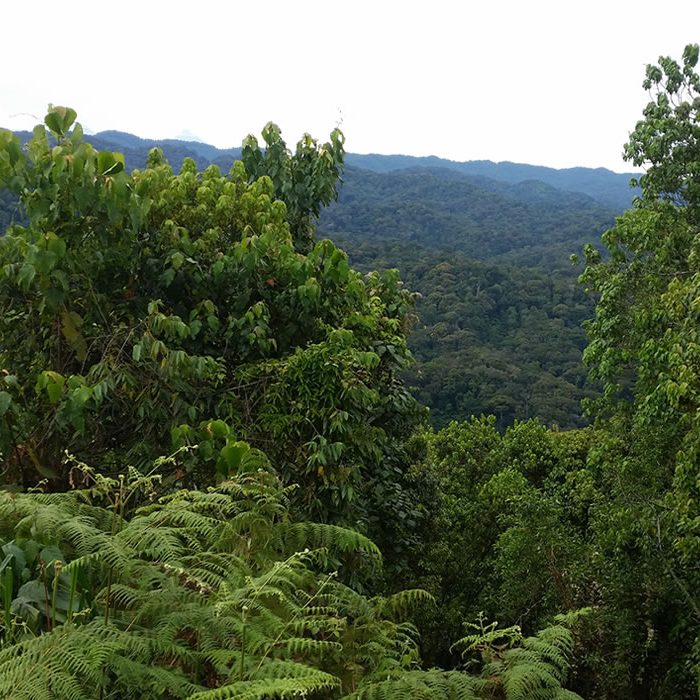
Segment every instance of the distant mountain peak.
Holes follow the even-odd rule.
[[[205,143],[204,141],[191,131],[189,129],[185,129],[177,135],[173,137],[175,141],[176,140],[184,141],[188,142]]]

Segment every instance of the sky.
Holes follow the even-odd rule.
[[[23,130],[41,121],[49,103],[73,106],[83,127],[95,131],[117,129],[148,138],[174,138],[184,133],[220,147],[238,146],[248,133],[258,134],[267,121],[277,122],[290,145],[306,131],[322,141],[339,124],[350,152],[441,156],[454,160],[504,160],[557,167],[605,167],[619,172],[634,169],[621,159],[622,147],[649,98],[641,86],[645,65],[666,54],[679,58],[686,43],[700,42],[700,2],[696,0],[585,0],[428,0],[352,0],[217,0],[143,0],[48,2],[44,0],[3,0],[0,46],[0,127]]]

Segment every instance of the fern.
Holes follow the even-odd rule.
[[[350,558],[371,568],[382,562],[375,545],[361,535],[337,526],[290,522],[285,489],[271,471],[246,472],[208,491],[178,491],[128,513],[127,481],[64,494],[0,494],[0,536],[5,542],[14,600],[5,613],[0,640],[0,699],[50,700],[191,698],[199,700],[293,698],[372,700],[397,699],[464,700],[498,698],[509,700],[572,700],[578,696],[564,689],[572,646],[571,632],[561,623],[524,640],[516,628],[501,630],[481,622],[476,633],[457,642],[467,652],[480,651],[484,662],[482,674],[419,670],[418,632],[404,617],[412,608],[431,599],[425,591],[409,590],[387,597],[368,597],[341,582],[329,565]],[[139,487],[149,481],[132,474]],[[22,582],[33,575],[29,589]]]
[[[350,695],[344,696],[343,700],[477,700],[485,696],[480,694],[485,687],[484,682],[479,679],[460,672],[447,672],[436,670],[429,671],[400,671],[380,680],[370,680],[364,683],[360,689]]]
[[[312,694],[321,691],[331,691],[339,687],[339,680],[333,676],[310,668],[305,676],[246,681],[237,682],[217,689],[201,692],[190,696],[190,700],[265,700],[307,697]]]
[[[375,564],[381,559],[375,546],[363,536],[336,526],[290,524],[286,510],[286,491],[272,473],[263,471],[241,475],[208,492],[180,491],[126,514],[106,490],[60,494],[0,494],[1,535],[28,548],[57,551],[65,562],[55,571],[56,586],[74,586],[76,623],[60,622],[45,609],[32,637],[23,629],[24,619],[14,614],[17,633],[4,628],[4,647],[0,653],[0,698],[187,698],[248,698],[337,695],[343,686],[379,669],[397,668],[402,657],[417,658],[414,628],[388,618],[420,593],[411,593],[390,600],[365,598],[320,569],[334,556],[357,556]],[[52,580],[37,570],[37,587],[50,596]],[[346,658],[354,658],[352,674],[345,673]]]
[[[573,700],[580,697],[563,687],[566,682],[573,644],[573,637],[570,630],[564,626],[560,624],[545,628],[535,636],[523,639],[520,646],[507,649],[484,667],[484,675],[491,680],[493,688],[502,688],[506,700]]]

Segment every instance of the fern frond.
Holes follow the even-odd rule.
[[[434,603],[434,598],[426,591],[422,589],[406,589],[386,598],[377,599],[378,607],[380,613],[391,618],[398,617],[402,618],[422,603]]]
[[[340,553],[359,552],[366,554],[376,564],[382,562],[382,556],[380,550],[370,539],[355,531],[335,525],[305,522],[298,522],[294,523],[282,523],[276,530],[276,535],[279,539],[282,551],[289,552],[298,551],[305,548],[316,549],[323,549]]]
[[[400,670],[381,680],[366,679],[355,693],[343,696],[342,700],[475,700],[485,697],[480,692],[485,686],[481,680],[463,673],[436,670],[424,671],[406,671]]]
[[[308,675],[236,682],[213,690],[199,692],[190,696],[189,700],[265,700],[295,698],[302,698],[321,691],[329,691],[337,690],[340,684],[336,677],[318,670],[309,669]]]
[[[580,699],[576,694],[564,690],[563,686],[566,681],[569,665],[569,660],[573,646],[573,638],[570,631],[562,625],[554,625],[539,632],[536,636],[523,639],[520,646],[504,650],[494,661],[485,665],[483,675],[490,680],[494,688],[499,686],[504,689],[507,700],[552,700],[565,697],[569,700]]]

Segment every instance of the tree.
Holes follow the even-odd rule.
[[[691,44],[684,48],[681,65],[670,57],[660,57],[658,65],[648,65],[643,87],[650,92],[651,99],[644,111],[644,119],[637,123],[624,150],[625,158],[638,167],[648,168],[639,180],[643,201],[668,200],[686,207],[697,215],[700,202],[700,77],[695,69],[699,59],[699,45]]]
[[[379,482],[400,485],[404,468],[401,443],[418,416],[416,406],[396,375],[409,359],[405,341],[412,298],[395,274],[361,276],[349,267],[346,255],[327,240],[310,245],[310,226],[314,215],[332,193],[342,159],[342,134],[334,133],[331,146],[318,148],[306,137],[293,157],[284,151],[278,129],[267,127],[268,149],[258,169],[282,167],[272,178],[237,162],[226,176],[213,165],[200,174],[188,159],[177,176],[154,149],[144,170],[128,173],[120,153],[96,152],[84,139],[73,109],[53,107],[24,150],[13,134],[0,131],[0,184],[19,196],[28,222],[11,226],[0,242],[0,382],[0,445],[8,479],[26,487],[45,477],[57,488],[68,486],[69,472],[63,461],[66,450],[108,475],[120,472],[126,463],[141,467],[160,455],[181,450],[168,475],[170,484],[203,485],[225,476],[240,465],[243,440],[266,451],[287,483],[299,484],[295,499],[300,509],[323,520],[366,521],[369,495]],[[250,165],[257,155],[248,139],[245,153]],[[293,236],[304,240],[301,253]]]
[[[589,407],[601,424],[626,447],[622,455],[606,464],[611,480],[611,507],[600,525],[601,541],[611,564],[607,576],[621,609],[633,603],[641,614],[631,616],[630,635],[642,644],[644,637],[655,640],[656,661],[666,673],[653,669],[653,663],[643,664],[637,675],[665,697],[689,697],[695,684],[690,672],[697,673],[697,649],[700,642],[700,579],[696,568],[700,549],[700,341],[697,300],[700,295],[700,78],[695,70],[699,53],[697,44],[685,48],[681,65],[667,56],[647,68],[644,85],[653,95],[625,148],[625,156],[637,166],[647,166],[639,181],[643,192],[634,209],[625,214],[603,238],[609,252],[606,258],[590,247],[582,280],[597,297],[596,315],[588,326],[590,342],[584,356],[594,378],[604,382],[604,396]]]
[[[266,146],[264,151],[260,149],[257,139],[252,135],[243,140],[242,159],[252,182],[265,175],[271,179],[276,197],[285,203],[291,232],[296,246],[300,252],[307,253],[313,246],[316,220],[319,216],[322,208],[338,198],[337,189],[344,161],[344,137],[338,127],[331,132],[330,141],[319,147],[317,142],[307,133],[299,142],[293,155],[287,148],[278,126],[270,121],[261,132]]]

